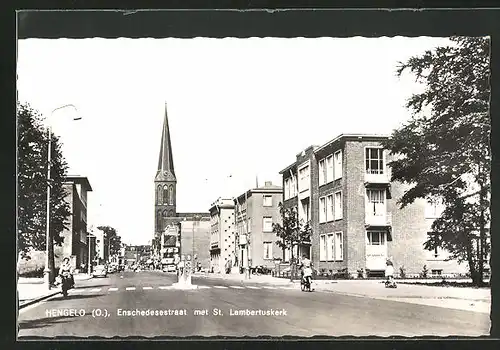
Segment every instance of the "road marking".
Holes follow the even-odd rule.
[[[224,286],[214,286],[214,288],[224,289],[228,289],[228,287]]]
[[[247,288],[254,289],[262,289],[259,287],[251,286],[247,286]]]
[[[92,292],[97,292],[101,291],[101,288],[95,288],[90,291]]]
[[[244,287],[238,286],[230,286],[230,288],[239,289],[244,289]]]
[[[143,290],[150,290],[154,288],[151,287],[143,287]]]
[[[160,286],[159,289],[165,290],[166,289],[170,289],[173,287],[171,286]]]
[[[298,290],[297,288],[293,287],[281,287],[279,288],[289,290],[293,290],[297,289]]]
[[[198,289],[208,289],[212,287],[209,286],[198,286]]]
[[[117,288],[109,288],[108,291],[116,291],[119,289]]]
[[[74,293],[78,293],[83,291],[86,289],[72,289],[68,292]]]
[[[278,289],[275,287],[265,286],[262,288],[269,289]]]
[[[128,291],[134,290],[137,288],[133,287],[126,287],[127,292]]]

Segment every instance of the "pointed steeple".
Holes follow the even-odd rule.
[[[165,114],[162,133],[160,149],[158,165],[157,173],[154,181],[176,181],[173,161],[171,141],[170,136],[168,122],[167,109],[167,105],[165,102]]]

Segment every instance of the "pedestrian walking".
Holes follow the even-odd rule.
[[[394,268],[393,264],[392,257],[386,260],[386,267],[385,271],[386,283],[385,281],[386,287],[388,287],[395,288],[396,286],[394,279]]]
[[[232,262],[231,256],[230,254],[226,262],[225,266],[226,274],[229,274],[231,272]]]

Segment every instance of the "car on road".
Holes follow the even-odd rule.
[[[105,265],[97,265],[96,267],[95,265],[92,273],[93,277],[107,277],[107,270]]]
[[[107,269],[108,274],[109,273],[113,273],[117,271],[116,266],[114,265],[109,265]]]
[[[176,270],[176,266],[172,264],[168,264],[170,265],[165,265],[163,268],[163,272],[175,272]]]

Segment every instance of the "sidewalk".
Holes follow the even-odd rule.
[[[24,278],[20,277],[18,281],[17,288],[18,293],[19,297],[19,307],[22,308],[57,294],[61,292],[61,289],[58,287],[53,287],[49,290],[44,283],[43,278]],[[75,281],[80,281],[87,280],[91,278],[89,275],[83,274],[79,274],[74,276]]]
[[[289,279],[281,278],[276,278],[269,275],[251,275],[250,279],[247,278],[245,274],[228,274],[206,273],[195,273],[192,277],[196,277],[216,279],[246,283],[263,283],[275,285],[292,285],[299,282],[298,279],[292,283]]]
[[[365,297],[376,299],[396,301],[431,306],[455,309],[485,313],[490,313],[491,305],[491,290],[487,288],[447,287],[430,286],[409,284],[398,284],[397,289],[385,288],[383,281],[377,280],[339,280],[337,281],[317,281],[315,288],[319,291],[328,291],[346,295]]]
[[[395,301],[439,307],[486,313],[490,313],[491,303],[491,290],[487,288],[450,287],[444,287],[408,284],[398,284],[398,288],[394,289],[389,288],[385,288],[383,280],[315,280],[313,283],[313,288],[318,291],[329,292],[346,295],[362,297],[375,299]],[[195,274],[196,277],[208,278],[247,283],[262,283],[274,285],[298,285],[299,279],[291,283],[289,279],[281,278],[277,278],[267,275],[252,275],[249,280],[242,274]]]

